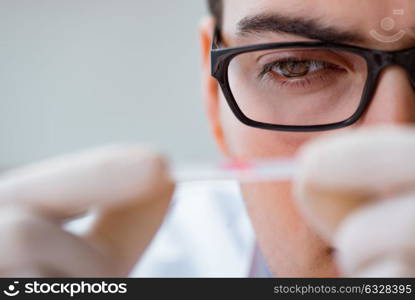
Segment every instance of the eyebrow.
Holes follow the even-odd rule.
[[[248,16],[239,21],[237,28],[238,28],[237,35],[244,36],[254,34],[259,34],[268,32],[279,33],[286,33],[300,36],[325,42],[342,43],[362,43],[365,39],[357,34],[334,27],[325,25],[319,20],[306,17],[294,17],[277,14],[258,14],[260,15]]]

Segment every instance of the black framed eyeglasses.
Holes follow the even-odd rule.
[[[251,127],[273,130],[311,132],[343,128],[356,122],[363,114],[369,105],[375,90],[380,73],[385,68],[392,65],[397,65],[405,69],[409,75],[412,86],[415,87],[415,48],[391,52],[325,42],[305,42],[271,43],[229,48],[220,48],[221,44],[219,30],[215,29],[211,52],[212,76],[217,80],[232,111],[241,122]]]

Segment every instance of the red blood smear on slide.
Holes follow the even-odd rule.
[[[222,169],[234,171],[241,171],[248,170],[252,168],[252,165],[247,162],[237,160],[229,162],[228,162],[220,166]]]

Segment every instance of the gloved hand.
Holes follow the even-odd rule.
[[[300,168],[295,183],[295,193],[300,208],[311,223],[336,249],[336,258],[340,269],[344,276],[369,277],[415,277],[415,127],[382,126],[346,131],[341,133],[327,134],[305,146],[300,152]]]
[[[174,186],[168,175],[166,165],[163,159],[152,151],[139,146],[114,146],[106,148],[62,157],[4,173],[0,178],[0,276],[11,277],[27,276],[68,277],[114,277],[127,275],[147,246],[158,228],[167,210]],[[96,217],[91,228],[82,237],[69,233],[62,228],[63,222],[92,210],[96,213]]]

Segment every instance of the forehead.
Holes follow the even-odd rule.
[[[381,23],[387,16],[394,21],[394,32],[403,29],[408,31],[407,38],[400,43],[412,44],[415,41],[412,28],[415,27],[415,0],[363,0],[293,0],[224,0],[224,12],[223,29],[225,33],[231,34],[236,32],[238,28],[238,23],[244,18],[261,14],[270,14],[277,13],[281,15],[298,18],[311,18],[319,21],[322,25],[333,26],[339,29],[355,32],[362,36],[370,37],[369,32],[374,29],[381,30]]]

